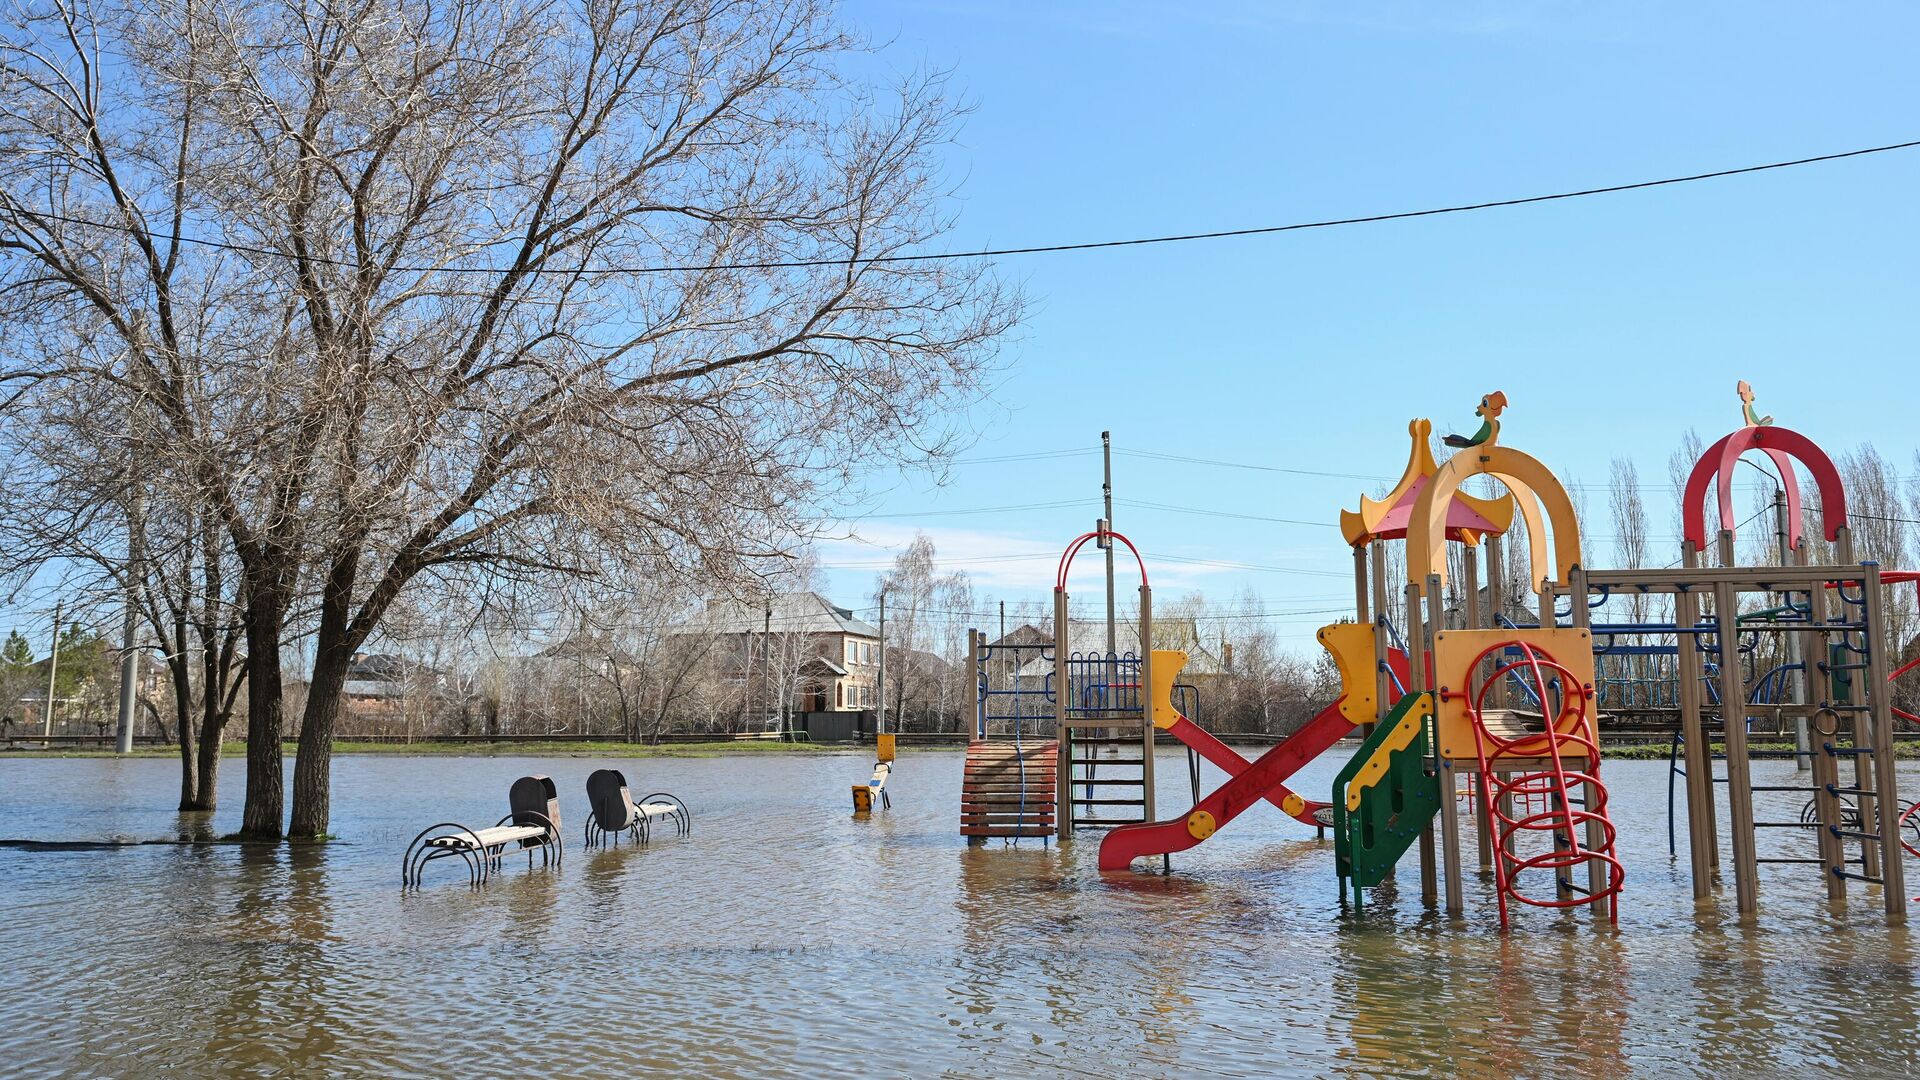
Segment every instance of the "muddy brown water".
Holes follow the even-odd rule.
[[[1467,917],[1452,923],[1385,887],[1359,918],[1340,912],[1329,841],[1261,806],[1173,864],[1174,874],[1097,875],[1092,836],[1068,846],[968,847],[956,834],[961,755],[915,752],[896,769],[893,810],[855,821],[847,793],[869,770],[859,756],[743,756],[620,762],[638,791],[670,790],[693,806],[694,834],[641,849],[581,850],[577,838],[590,759],[341,757],[334,768],[336,842],[317,847],[153,846],[71,851],[0,850],[0,1072],[13,1076],[872,1075],[1462,1075],[1907,1074],[1920,1070],[1920,1006],[1913,936],[1884,926],[1877,898],[1858,893],[1845,915],[1828,913],[1814,866],[1764,867],[1760,921],[1734,923],[1730,878],[1711,905],[1695,910],[1681,857],[1667,854],[1665,763],[1616,761],[1606,767],[1629,876],[1617,931],[1587,918],[1527,909],[1500,935],[1489,883],[1469,880]],[[175,766],[166,760],[0,760],[0,837],[44,840],[153,839],[237,828],[241,764],[228,763],[225,806],[208,822],[171,811]],[[477,892],[447,863],[414,895],[399,890],[400,851],[420,827],[445,818],[490,823],[504,813],[506,785],[528,771],[553,775],[562,791],[568,852],[555,872],[514,867]],[[1163,811],[1185,809],[1184,760],[1161,760]],[[1762,853],[1797,854],[1812,838],[1779,829]],[[1791,764],[1756,762],[1757,783],[1792,779]],[[1337,765],[1327,760],[1305,774],[1304,790],[1323,791]]]

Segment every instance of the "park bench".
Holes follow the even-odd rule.
[[[549,776],[533,775],[517,779],[509,789],[510,812],[492,827],[475,829],[459,823],[443,822],[423,830],[409,845],[403,857],[403,887],[420,887],[426,865],[440,859],[459,858],[469,868],[470,886],[482,885],[501,867],[505,854],[511,850],[526,850],[530,870],[537,850],[543,866],[558,865],[563,854],[559,828],[560,814],[557,790]]]
[[[690,835],[690,812],[683,801],[668,793],[656,792],[635,802],[623,773],[612,769],[599,769],[590,775],[586,784],[590,808],[585,828],[585,845],[594,847],[625,834],[635,843],[649,843],[655,822],[670,823],[678,836]]]

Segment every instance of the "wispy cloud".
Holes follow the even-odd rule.
[[[981,592],[1042,596],[1052,589],[1059,556],[1073,537],[971,529],[934,524],[919,526],[906,522],[866,522],[859,525],[851,538],[822,541],[816,547],[823,567],[844,583],[876,577],[922,532],[933,542],[941,571],[965,570]],[[1147,558],[1150,580],[1158,590],[1186,591],[1247,573],[1243,566],[1203,559],[1157,562],[1151,554]],[[1068,589],[1077,592],[1104,588],[1104,557],[1090,543],[1075,561]],[[1129,589],[1138,581],[1138,572],[1123,548],[1117,559],[1116,579]]]

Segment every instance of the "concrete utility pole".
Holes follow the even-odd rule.
[[[129,553],[123,626],[116,742],[116,752],[126,755],[132,751],[136,716],[136,691],[139,659],[137,651],[136,582],[141,572],[141,507],[137,498],[129,517]]]
[[[52,639],[49,663],[49,678],[47,691],[46,706],[43,717],[43,736],[51,737],[53,723],[59,642],[63,605],[57,600],[53,615]]]
[[[1100,537],[1100,546],[1105,549],[1106,593],[1106,648],[1109,655],[1117,653],[1116,619],[1115,560],[1114,545],[1105,537]],[[1111,450],[1110,432],[1101,432],[1103,455],[1103,492],[1104,516],[1101,526],[1102,531],[1111,532],[1113,528]],[[1147,643],[1142,643],[1142,650],[1148,648]]]
[[[123,621],[122,647],[116,738],[116,751],[120,754],[129,754],[133,748],[136,713],[136,691],[139,656],[137,650],[137,626],[133,607],[129,602]]]
[[[770,715],[777,715],[774,707],[773,680],[773,668],[771,646],[771,608],[769,603],[765,609],[762,644],[763,648],[765,673],[763,677],[767,687],[767,702]],[[779,730],[784,733],[785,727],[784,720],[781,718]]]
[[[876,688],[877,698],[876,734],[884,734],[886,729],[886,593],[884,589],[879,593],[878,612],[879,646],[878,645],[879,663]]]

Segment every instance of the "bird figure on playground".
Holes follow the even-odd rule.
[[[1737,384],[1737,393],[1742,403],[1743,416],[1747,426],[1771,426],[1774,421],[1772,416],[1759,417],[1753,403],[1755,396],[1749,383],[1741,379]]]
[[[1507,405],[1507,399],[1503,392],[1495,391],[1483,397],[1474,414],[1484,418],[1480,429],[1471,437],[1449,434],[1443,440],[1447,446],[1461,449],[1492,444],[1496,441],[1500,427],[1498,417]]]

